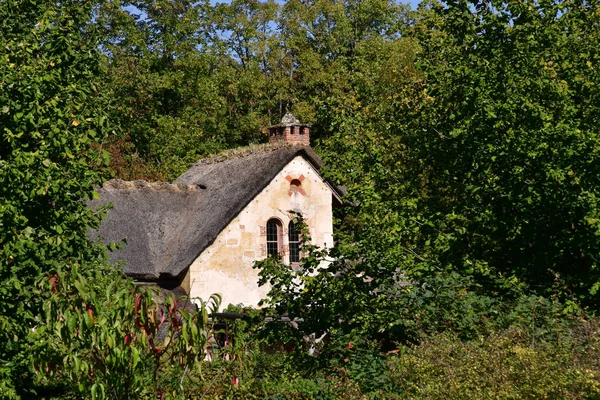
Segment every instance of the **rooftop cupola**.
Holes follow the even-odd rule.
[[[291,114],[287,113],[283,117],[278,125],[271,126],[269,129],[269,139],[270,143],[279,142],[283,142],[291,144],[309,146],[310,144],[310,125],[306,124],[303,124]]]

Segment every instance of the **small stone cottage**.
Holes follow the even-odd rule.
[[[224,304],[241,304],[255,306],[269,292],[267,287],[257,287],[258,275],[252,264],[272,254],[279,254],[285,263],[295,264],[299,259],[300,236],[295,222],[299,216],[308,226],[313,244],[322,247],[333,246],[332,207],[341,205],[341,191],[327,182],[318,174],[323,163],[309,146],[310,126],[301,124],[289,114],[282,119],[281,124],[270,128],[270,144],[244,148],[199,161],[172,183],[111,180],[99,189],[100,199],[90,203],[92,207],[108,203],[113,204],[99,230],[93,234],[106,242],[124,242],[125,246],[110,253],[112,262],[122,262],[125,273],[141,282],[152,283],[194,297],[206,298],[215,292],[222,295]]]

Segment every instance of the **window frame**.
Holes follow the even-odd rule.
[[[270,218],[267,222],[265,231],[266,233],[266,256],[280,256],[282,252],[283,248],[283,225],[281,221],[277,218]],[[275,248],[276,252],[273,252],[273,248]],[[273,233],[273,228],[275,230]],[[273,234],[275,236],[273,239]]]

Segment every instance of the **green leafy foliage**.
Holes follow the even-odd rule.
[[[495,5],[463,2],[425,7],[416,13],[409,33],[421,46],[414,57],[421,72],[397,83],[397,96],[369,107],[358,102],[343,104],[334,110],[333,135],[320,145],[329,169],[325,175],[347,187],[351,206],[339,211],[333,262],[313,279],[316,287],[306,289],[304,314],[320,309],[324,327],[344,320],[345,332],[363,332],[369,337],[378,337],[377,332],[393,332],[393,340],[409,337],[418,332],[451,328],[466,336],[479,331],[483,310],[511,304],[531,295],[558,298],[557,309],[576,310],[578,304],[594,309],[597,305],[597,231],[588,221],[597,211],[594,159],[597,133],[594,120],[595,96],[583,82],[593,81],[596,75],[591,71],[596,55],[597,24],[589,24],[597,13],[596,3],[532,4],[518,1]],[[410,328],[419,314],[432,325],[422,321]],[[406,305],[410,311],[405,317],[397,315]],[[456,303],[456,293],[466,294]]]
[[[417,347],[403,348],[402,352],[390,359],[390,378],[398,385],[393,391],[407,398],[419,396],[431,399],[456,398],[485,398],[494,399],[517,398],[534,398],[593,399],[599,397],[598,374],[598,364],[595,360],[595,354],[598,350],[598,336],[592,333],[596,322],[584,322],[575,329],[562,332],[558,343],[543,343],[533,346],[521,337],[522,331],[512,329],[476,342],[461,342],[451,335],[436,336]]]
[[[13,381],[30,382],[26,364],[29,331],[36,325],[43,299],[32,290],[33,282],[50,271],[97,258],[102,254],[100,249],[90,244],[86,236],[87,229],[98,225],[99,215],[87,208],[82,200],[93,198],[93,185],[101,183],[102,176],[98,168],[106,152],[91,146],[102,139],[107,127],[98,80],[103,71],[94,26],[90,24],[93,3],[9,0],[0,3],[0,128],[0,374],[2,395],[27,390],[28,384],[14,385]]]
[[[113,266],[99,264],[83,272],[75,268],[66,271],[58,271],[48,278],[41,279],[37,284],[41,291],[48,291],[53,294],[44,302],[44,317],[37,329],[35,338],[41,344],[36,346],[33,363],[43,384],[58,379],[76,383],[78,392],[92,398],[145,398],[152,396],[172,398],[184,392],[184,383],[189,368],[194,368],[207,356],[206,349],[213,332],[209,316],[217,310],[220,304],[220,297],[214,294],[207,303],[197,298],[195,305],[152,290],[137,288],[133,283],[122,278],[121,273]]]
[[[321,0],[312,4],[293,1],[283,4],[267,1],[233,1],[229,5],[182,0],[174,2],[107,2],[99,11],[97,19],[106,36],[102,44],[108,58],[107,90],[116,102],[111,117],[126,129],[110,138],[108,148],[114,156],[110,167],[120,177],[172,180],[199,157],[227,148],[267,141],[265,128],[278,122],[285,112],[292,112],[305,123],[314,123],[313,138],[329,136],[329,124],[334,119],[333,108],[364,96],[375,102],[382,96],[393,96],[394,82],[404,73],[414,73],[406,62],[416,45],[412,39],[400,38],[400,30],[405,27],[406,7],[387,1],[340,2]],[[355,81],[366,82],[362,90]],[[380,79],[386,82],[385,87],[377,83]]]
[[[573,296],[592,308],[598,305],[596,283],[599,279],[596,261],[598,234],[595,217],[598,211],[596,161],[598,137],[596,92],[589,89],[597,83],[598,47],[593,45],[600,33],[597,24],[598,3],[573,1],[545,2],[510,1],[502,3],[454,2],[445,7],[435,6],[436,18],[423,20],[414,28],[424,51],[420,66],[425,73],[425,100],[407,127],[414,129],[405,135],[411,159],[403,176],[414,190],[418,181],[422,182],[418,200],[418,217],[430,246],[443,246],[437,252],[435,261],[443,268],[453,268],[488,279],[516,280],[541,293],[547,293],[557,276],[563,281],[565,297]]]

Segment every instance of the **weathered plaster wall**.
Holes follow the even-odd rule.
[[[312,166],[303,158],[298,156],[285,166],[271,182],[219,235],[213,244],[206,249],[191,265],[185,280],[189,286],[185,288],[192,298],[196,297],[207,299],[212,293],[220,293],[223,297],[222,307],[232,304],[242,304],[256,307],[259,301],[266,296],[269,288],[257,286],[258,276],[257,271],[252,268],[254,261],[266,258],[266,237],[265,228],[268,220],[275,217],[281,221],[283,229],[284,262],[288,261],[288,245],[287,228],[289,223],[294,217],[290,210],[301,214],[309,228],[313,244],[323,247],[333,246],[332,223],[332,192]],[[290,190],[290,182],[293,178],[301,181],[301,190]]]

